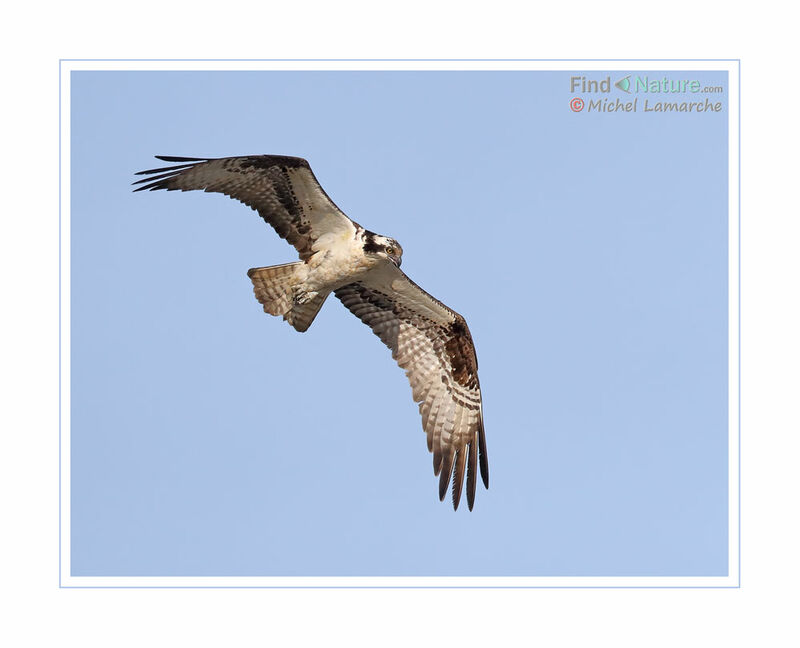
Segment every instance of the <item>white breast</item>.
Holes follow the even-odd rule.
[[[364,254],[362,242],[351,234],[328,233],[317,239],[312,248],[316,253],[307,261],[310,268],[308,280],[309,288],[316,290],[332,290],[356,281],[375,266],[379,261]]]

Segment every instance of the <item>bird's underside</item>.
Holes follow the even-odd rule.
[[[452,482],[452,503],[457,510],[465,477],[468,508],[473,509],[478,473],[488,489],[488,468],[476,354],[465,319],[421,289],[400,270],[402,248],[395,240],[368,231],[348,218],[327,196],[303,158],[262,155],[213,159],[156,156],[175,165],[139,172],[147,177],[133,184],[142,184],[137,190],[200,190],[223,193],[251,207],[298,251],[300,262],[252,269],[247,273],[253,284],[255,295],[266,313],[282,317],[300,332],[307,330],[331,292],[391,349],[393,357],[405,371],[420,411],[429,449],[433,454],[434,473],[439,477],[439,495],[442,500]]]

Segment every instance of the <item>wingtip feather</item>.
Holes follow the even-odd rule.
[[[480,469],[481,477],[485,487],[487,490],[489,487],[489,478],[488,459],[487,455],[485,434],[482,420],[481,419],[478,431],[478,445]]]
[[[439,476],[442,468],[443,458],[441,451],[436,448],[433,453],[433,467],[435,476]]]
[[[440,501],[444,501],[451,479],[453,468],[454,457],[452,453],[448,453],[443,456],[442,460],[441,471],[439,477],[439,495]]]
[[[203,158],[191,157],[175,156],[155,155],[154,157],[163,161],[172,162],[199,162],[208,161],[214,158]]]
[[[474,439],[467,447],[468,454],[467,469],[467,499],[470,512],[474,505],[476,490],[477,455],[477,448]]]
[[[454,510],[457,510],[460,501],[463,488],[463,484],[465,471],[468,447],[464,447],[457,451],[457,453],[453,470],[453,498]]]

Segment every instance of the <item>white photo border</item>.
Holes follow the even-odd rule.
[[[65,588],[739,588],[741,583],[740,453],[740,61],[736,59],[475,60],[453,59],[366,60],[356,59],[328,60],[298,59],[276,60],[113,60],[61,59],[60,64],[59,192],[60,278],[60,346],[59,515],[60,587]],[[711,577],[382,577],[120,577],[115,576],[89,577],[71,575],[70,514],[70,253],[70,126],[71,72],[76,71],[390,71],[564,71],[573,69],[634,71],[643,70],[728,72],[729,225],[728,308],[729,369],[728,386],[728,476],[728,575]]]

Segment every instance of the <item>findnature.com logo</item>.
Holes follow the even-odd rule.
[[[649,93],[722,93],[724,89],[720,86],[703,86],[699,80],[693,79],[670,79],[665,76],[661,79],[651,79],[647,76],[635,76],[631,81],[632,75],[627,75],[614,83],[615,87],[629,94],[642,92]]]
[[[622,76],[612,83],[611,75],[601,79],[594,79],[583,76],[570,76],[570,92],[574,94],[610,94],[613,87],[629,95],[712,94],[724,93],[723,86],[706,86],[696,79],[662,77],[664,78],[652,78],[648,75],[629,75]],[[722,101],[714,102],[706,96],[703,101],[661,101],[644,97],[640,106],[638,96],[629,101],[601,97],[583,99],[576,96],[570,100],[570,110],[576,112],[599,112],[634,112],[657,113],[671,112],[688,113],[722,112]]]

